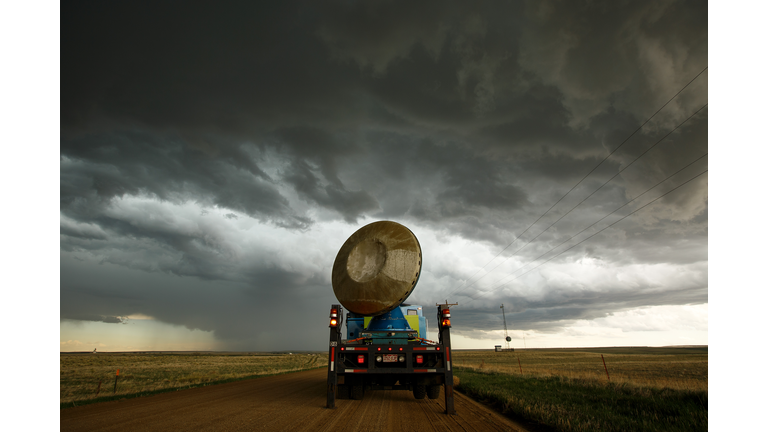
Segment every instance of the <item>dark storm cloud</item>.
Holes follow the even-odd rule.
[[[145,132],[127,131],[62,139],[61,156],[67,159],[62,161],[61,210],[70,217],[87,210],[82,207],[98,206],[115,197],[145,194],[164,200],[178,202],[197,200],[243,212],[257,219],[269,219],[281,226],[300,228],[308,226],[312,221],[290,209],[287,201],[276,189],[271,178],[260,169],[251,155],[238,146],[228,143],[190,143],[177,136],[160,136]]]
[[[65,317],[61,318],[76,321],[85,321],[100,322],[112,324],[126,324],[126,319],[122,317],[116,316],[91,315],[87,314],[74,314],[70,313]],[[98,305],[97,308],[102,309],[98,307]]]
[[[253,2],[231,2],[224,6],[194,1],[182,5],[173,2],[117,3],[110,5],[96,5],[86,2],[70,4],[62,13],[62,131],[75,133],[96,128],[111,129],[116,124],[125,123],[145,129],[180,130],[188,137],[214,133],[250,137],[285,127],[352,124],[366,112],[358,91],[359,74],[356,67],[339,63],[329,58],[324,44],[315,34],[318,24],[318,12],[313,2],[289,2],[272,4]]]
[[[261,273],[262,286],[256,287],[234,282],[213,282],[190,278],[185,278],[154,272],[133,272],[121,266],[73,261],[67,256],[62,256],[61,289],[61,318],[69,320],[115,322],[115,317],[129,324],[131,320],[124,317],[139,313],[167,323],[205,331],[212,331],[215,337],[231,350],[286,350],[301,347],[308,350],[321,350],[324,346],[322,341],[327,329],[306,323],[323,322],[327,314],[325,307],[319,309],[318,304],[330,304],[334,301],[332,291],[296,281],[295,275],[288,272],[275,271]],[[91,314],[92,309],[114,314],[108,317]],[[279,323],[280,331],[276,332],[275,324]]]
[[[633,113],[651,112],[679,87],[701,70],[706,63],[707,37],[707,9],[689,1],[671,2],[596,2],[588,5],[563,1],[527,2],[526,15],[530,23],[524,27],[522,63],[541,75],[545,82],[557,82],[560,89],[572,103],[591,115],[596,114],[610,104]]]
[[[278,130],[277,135],[281,139],[279,149],[292,155],[293,159],[291,165],[283,177],[286,182],[292,185],[301,197],[315,204],[338,211],[346,221],[353,223],[362,215],[379,208],[376,199],[363,190],[348,191],[339,177],[338,165],[345,156],[359,152],[360,148],[354,144],[340,142],[326,131],[315,128],[297,127]],[[325,185],[315,175],[310,163],[316,165],[325,180]],[[339,140],[347,140],[350,138],[340,137]]]
[[[647,118],[707,65],[707,4],[699,2],[488,2],[417,2],[404,9],[392,2],[232,2],[222,5],[203,2],[67,3],[61,14],[60,240],[64,268],[79,259],[168,276],[208,281],[219,287],[240,284],[225,301],[263,295],[276,303],[288,301],[291,289],[328,286],[324,257],[296,258],[327,246],[310,243],[328,223],[339,221],[354,225],[367,218],[399,220],[441,234],[484,243],[495,253],[521,237],[507,252],[523,259],[534,259],[641,194],[708,150],[706,109],[645,155],[646,150],[707,102],[706,72],[535,225],[529,226],[627,138]],[[707,180],[705,176],[562,257],[589,256],[615,266],[668,263],[684,266],[707,261]],[[587,319],[634,306],[706,302],[706,280],[698,269],[697,284],[682,291],[642,289],[630,294],[618,282],[605,294],[543,282],[541,300],[521,291],[504,299],[520,326],[545,327],[560,320]],[[62,317],[83,320],[141,313],[237,339],[247,334],[226,322],[224,299],[204,318],[211,297],[200,284],[183,302],[190,313],[175,311],[162,288],[139,291],[131,308],[112,308],[108,300],[93,301],[77,283],[77,276],[62,277]],[[581,239],[706,169],[706,158],[583,235]],[[435,276],[460,281],[468,276],[449,266],[435,268]],[[289,248],[274,229],[289,237],[303,233],[306,237]],[[478,313],[466,325],[487,325]],[[239,304],[236,313],[252,312]],[[505,295],[489,294],[495,303]]]
[[[692,275],[694,279],[680,290],[664,290],[654,287],[623,291],[598,290],[593,287],[582,287],[578,291],[565,287],[553,287],[544,298],[533,300],[527,295],[499,296],[491,300],[492,296],[476,296],[474,301],[464,300],[467,305],[460,308],[461,313],[454,314],[459,318],[453,320],[468,333],[472,329],[498,328],[496,315],[487,312],[498,307],[497,303],[504,303],[507,322],[510,327],[523,330],[534,329],[541,331],[557,331],[576,320],[589,320],[605,317],[616,311],[653,306],[695,304],[706,303],[708,295],[705,280],[701,280],[703,275]]]
[[[332,184],[323,186],[307,164],[303,162],[296,162],[289,170],[284,177],[285,181],[293,186],[301,197],[317,205],[338,211],[348,222],[353,223],[362,215],[378,208],[377,202],[371,195],[364,191],[347,191],[342,185]]]

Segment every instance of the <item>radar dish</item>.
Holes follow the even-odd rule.
[[[405,301],[415,288],[421,273],[422,261],[420,244],[414,234],[406,227],[393,221],[379,221],[364,226],[349,237],[339,250],[334,263],[332,273],[332,283],[335,295],[341,304],[351,312],[368,316],[379,315],[392,310]]]

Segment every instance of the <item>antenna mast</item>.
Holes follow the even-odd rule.
[[[502,303],[500,307],[502,309],[504,326],[505,334],[505,346],[508,351],[510,349],[509,344],[510,340],[511,342],[511,337],[508,336],[508,333],[506,321],[504,309],[504,305]]]

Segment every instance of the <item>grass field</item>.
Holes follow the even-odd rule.
[[[707,430],[708,408],[708,347],[672,348],[529,349],[512,352],[476,351],[453,351],[454,374],[460,379],[457,390],[493,406],[513,419],[537,423],[556,431],[688,431]],[[62,408],[117,398],[138,396],[176,389],[219,383],[262,375],[268,375],[327,366],[327,353],[276,354],[268,353],[60,353],[60,404]],[[116,391],[113,396],[116,369],[121,369]]]
[[[668,348],[612,348],[519,350],[514,352],[470,351],[453,351],[454,374],[460,378],[457,390],[490,404],[511,417],[519,420],[532,421],[558,431],[706,431],[708,426],[708,347],[690,348],[672,347]]]
[[[644,347],[618,348],[578,348],[517,350],[513,352],[473,351],[454,351],[453,365],[474,370],[512,374],[520,374],[521,368],[524,375],[541,377],[556,376],[588,380],[607,381],[606,367],[612,383],[622,383],[645,387],[708,391],[708,347],[678,347],[660,348]]]
[[[150,394],[171,389],[184,388],[231,381],[255,376],[276,374],[327,366],[327,355],[315,353],[273,354],[263,353],[149,353],[60,353],[60,407],[71,406],[123,397]],[[119,375],[115,392],[115,379],[118,368]]]

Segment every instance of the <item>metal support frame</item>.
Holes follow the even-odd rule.
[[[457,414],[456,413],[454,405],[453,382],[453,374],[451,364],[451,352],[450,327],[442,327],[443,310],[449,311],[449,304],[445,304],[438,306],[439,343],[444,346],[445,358],[444,386],[445,404],[445,413],[451,415]]]
[[[337,327],[330,327],[329,360],[327,386],[327,408],[335,408],[335,402],[338,388],[337,375],[335,364],[335,356],[336,348],[340,345],[343,311],[340,305],[332,305],[332,309],[337,309]]]

